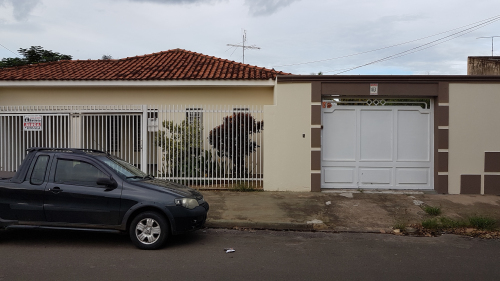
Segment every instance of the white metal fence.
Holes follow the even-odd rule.
[[[190,106],[169,105],[171,106],[151,106],[148,110],[148,156],[150,160],[147,172],[157,177],[176,181],[193,186],[220,187],[234,186],[236,184],[243,184],[258,187],[262,186],[263,174],[263,111],[261,106],[245,106],[239,105],[227,106],[188,105]]]
[[[129,106],[0,106],[0,171],[16,171],[26,154],[26,149],[32,147],[66,147],[96,149],[109,152],[137,166],[147,173],[157,177],[176,181],[187,185],[214,188],[233,186],[237,184],[243,184],[256,187],[262,186],[263,174],[263,111],[261,106],[249,106],[167,105],[157,106],[131,105]],[[32,120],[40,120],[40,127],[30,126]]]
[[[40,114],[41,121],[45,126],[46,130],[23,130],[24,116],[16,114],[0,114],[0,167],[0,171],[16,171],[26,154],[26,149],[32,147],[69,147],[69,114]]]

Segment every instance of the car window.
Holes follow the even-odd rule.
[[[56,169],[54,181],[57,183],[65,183],[81,185],[92,186],[97,186],[96,181],[100,178],[109,177],[93,165],[82,161],[74,160],[58,159]]]
[[[31,184],[38,185],[43,184],[47,166],[47,165],[49,158],[49,156],[45,155],[40,155],[42,156],[38,156],[31,175],[30,182]]]
[[[129,163],[118,158],[114,157],[96,157],[103,162],[117,173],[122,176],[129,178],[136,177],[143,178],[147,176],[147,175],[136,167]]]

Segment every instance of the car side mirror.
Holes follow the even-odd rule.
[[[114,179],[110,178],[98,178],[96,182],[98,186],[99,185],[102,185],[109,188],[113,189],[117,187],[117,183]]]

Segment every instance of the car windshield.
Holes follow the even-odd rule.
[[[148,177],[148,175],[143,172],[136,167],[129,163],[118,158],[114,157],[107,157],[103,156],[97,158],[103,162],[117,173],[122,176],[128,179],[143,179]]]

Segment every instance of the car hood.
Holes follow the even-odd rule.
[[[195,199],[200,200],[203,198],[202,194],[198,191],[192,188],[173,182],[165,180],[157,179],[148,179],[143,181],[135,182],[134,184],[145,187],[153,188],[167,191],[171,193],[175,193],[181,196],[186,197],[197,198]]]

